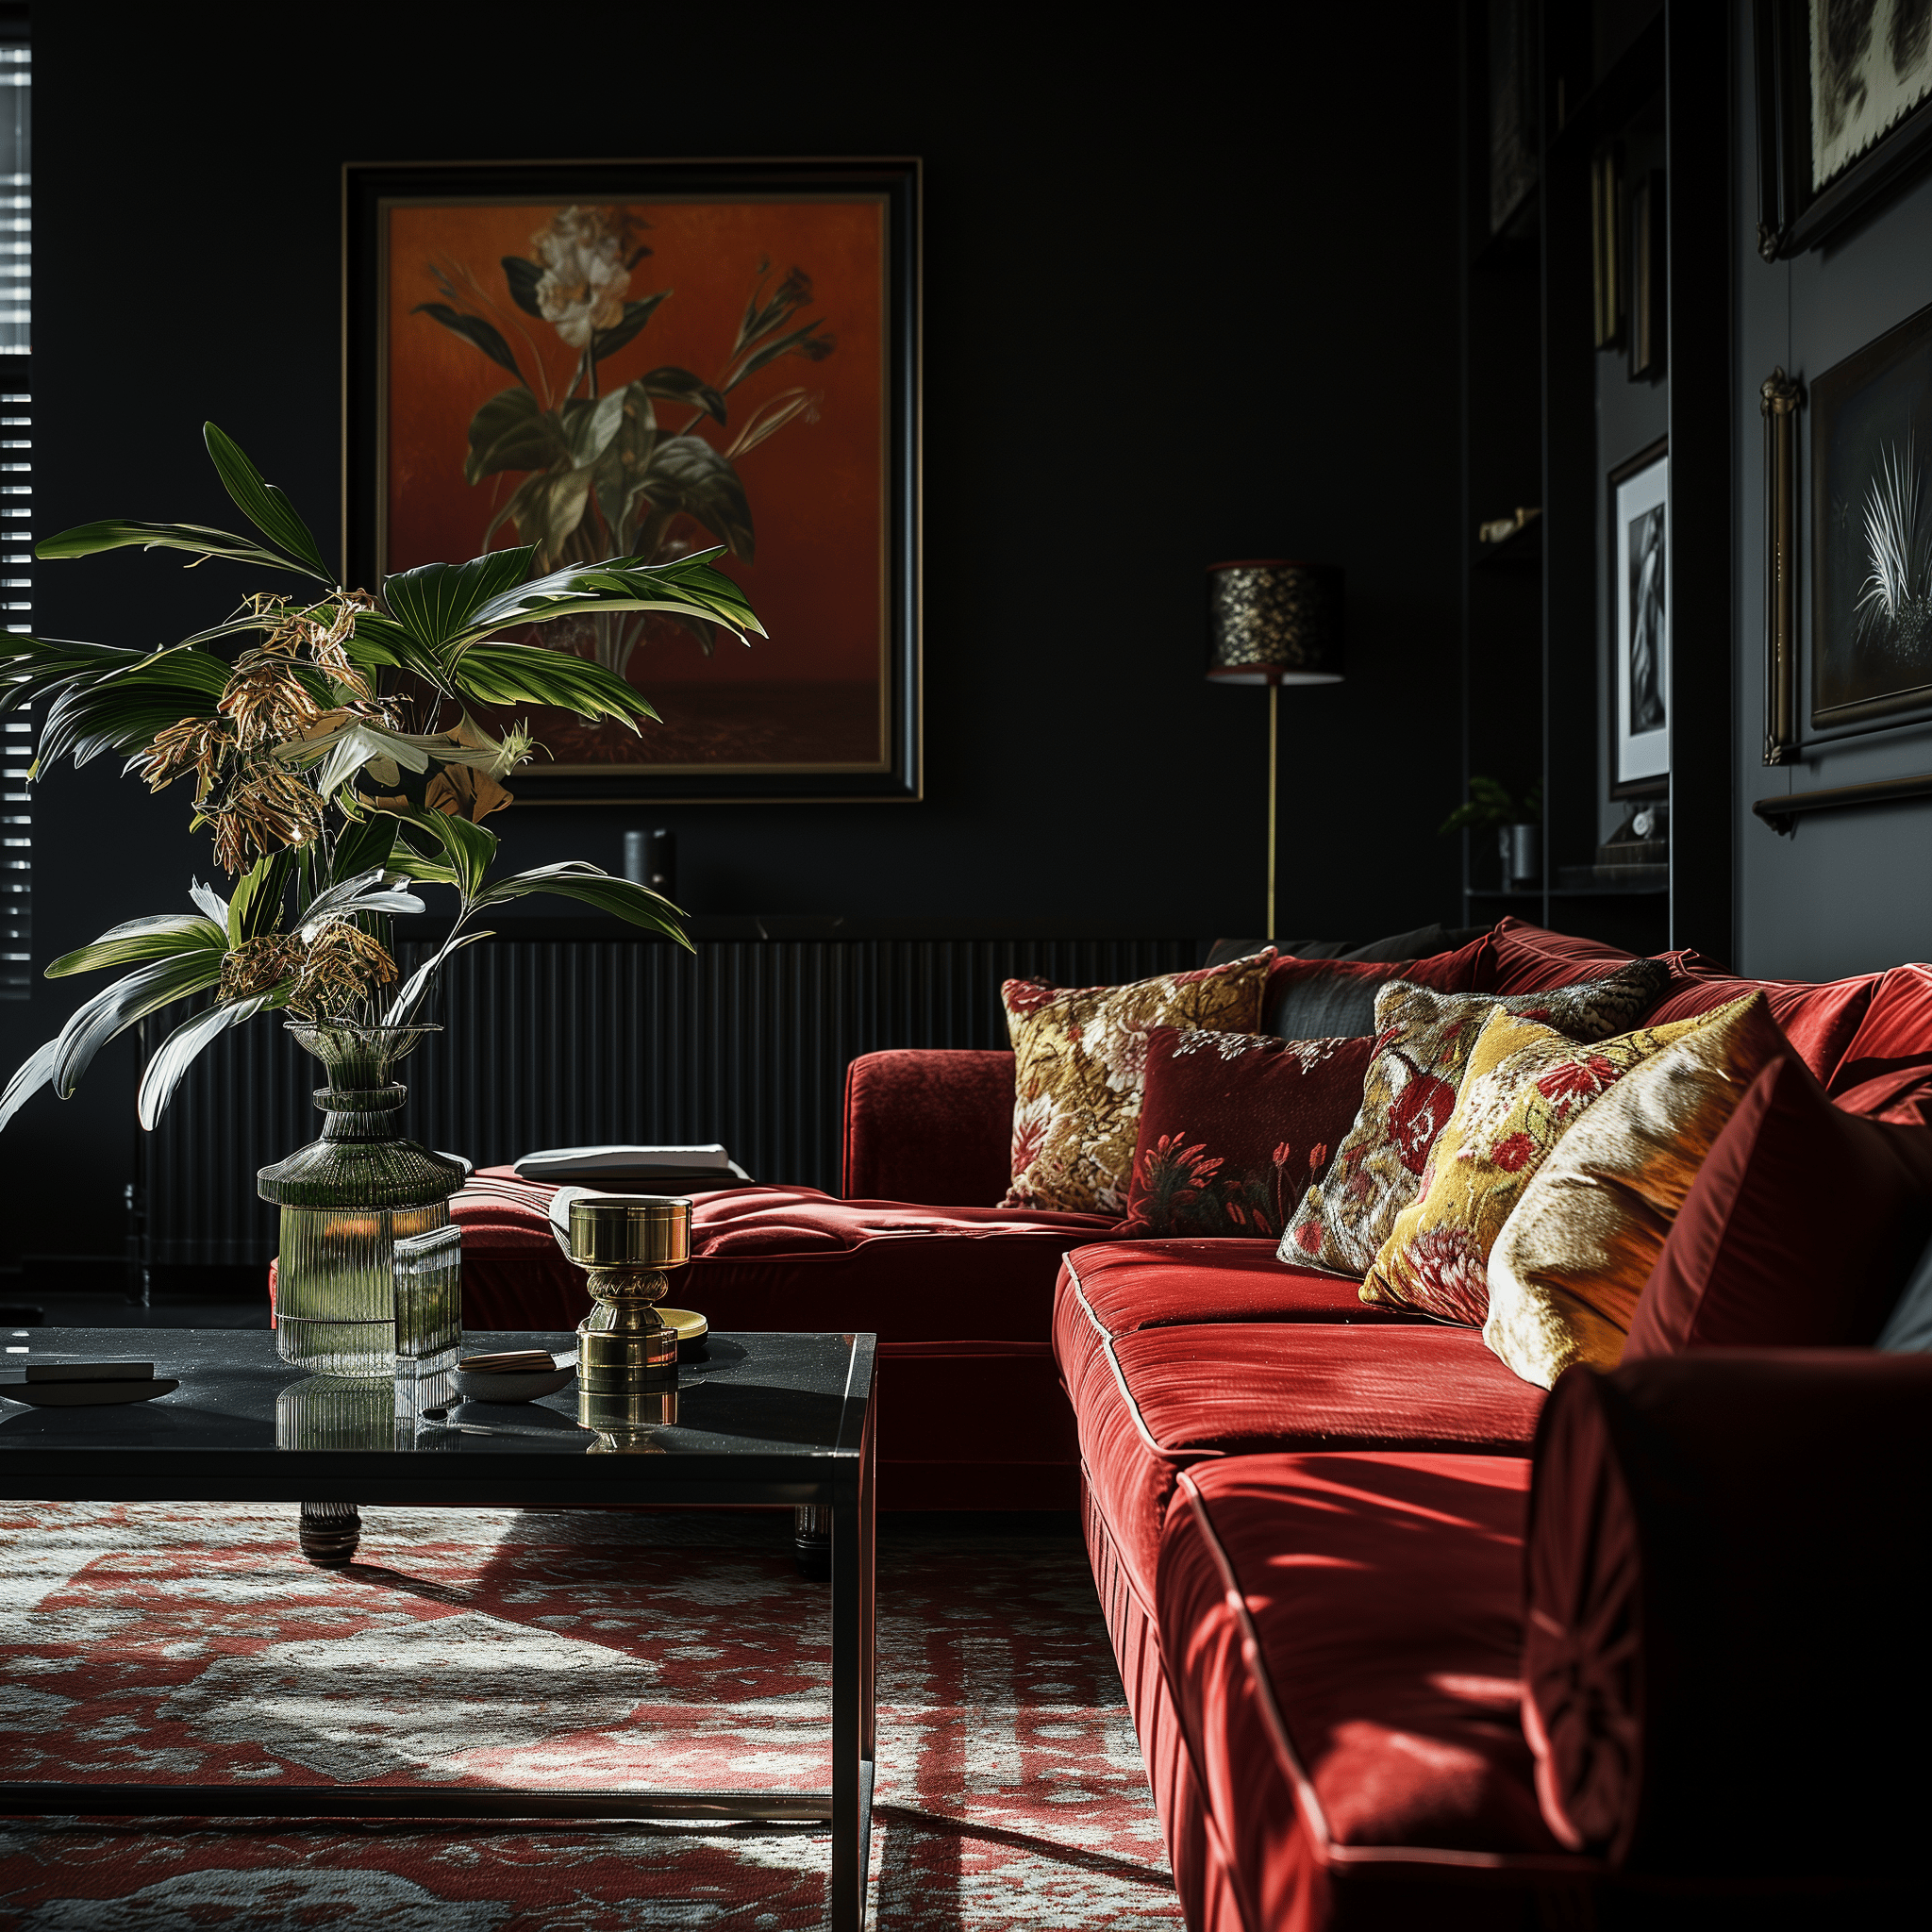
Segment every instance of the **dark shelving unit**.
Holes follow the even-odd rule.
[[[1463,774],[1493,776],[1520,799],[1533,784],[1542,791],[1544,877],[1540,891],[1510,888],[1490,834],[1464,835],[1464,917],[1474,924],[1506,912],[1648,953],[1684,944],[1727,959],[1731,946],[1729,285],[1728,273],[1729,10],[1693,0],[1545,2],[1538,42],[1539,175],[1535,192],[1501,236],[1489,232],[1489,4],[1466,0],[1462,10],[1463,192],[1461,409],[1463,442]],[[1628,418],[1649,412],[1669,441],[1671,855],[1667,887],[1560,884],[1591,865],[1622,806],[1610,800],[1605,613],[1608,589],[1607,474],[1629,455],[1601,401],[1624,358],[1593,342],[1591,177],[1595,158],[1611,148],[1663,177],[1666,349],[1662,374],[1643,377]],[[1542,513],[1500,545],[1477,542],[1479,525],[1533,505]]]

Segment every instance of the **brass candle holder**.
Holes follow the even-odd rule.
[[[574,1264],[588,1271],[588,1287],[596,1306],[579,1324],[578,1387],[586,1425],[598,1426],[606,1414],[613,1422],[635,1407],[638,1421],[658,1420],[663,1393],[676,1390],[678,1336],[656,1310],[669,1288],[666,1272],[689,1261],[691,1203],[684,1198],[586,1192],[569,1201],[567,1254]],[[587,1412],[594,1405],[598,1420]]]

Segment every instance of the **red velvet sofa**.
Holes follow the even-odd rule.
[[[881,1334],[881,1501],[888,1507],[1080,1507],[1106,1616],[1193,1932],[1289,1928],[1885,1922],[1924,1906],[1913,1857],[1928,1783],[1916,1762],[1932,1692],[1879,1635],[1915,1613],[1926,1565],[1932,1357],[1837,1350],[1708,1350],[1566,1375],[1551,1396],[1514,1376],[1472,1330],[1364,1306],[1352,1280],[1279,1263],[1271,1241],[1121,1240],[1101,1217],[1001,1211],[1013,1082],[1009,1054],[873,1054],[850,1070],[844,1201],[798,1189],[740,1189],[699,1198],[691,1269],[674,1293],[723,1326],[853,1325]],[[1932,970],[1913,966],[1825,986],[1739,981],[1693,955],[1677,955],[1651,1024],[1710,1009],[1760,983],[1788,1039],[1841,1110],[1921,1125],[1932,1117]],[[545,1191],[485,1174],[458,1203],[472,1326],[563,1325],[582,1312],[582,1291],[531,1215]],[[1505,921],[1481,991],[1527,991],[1592,977],[1629,956]]]

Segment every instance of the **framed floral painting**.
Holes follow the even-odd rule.
[[[917,799],[921,790],[918,535],[918,163],[899,161],[710,161],[350,166],[344,170],[344,550],[352,583],[494,548],[533,545],[532,574],[616,556],[656,561],[708,550],[742,587],[769,633],[747,647],[708,626],[652,611],[559,621],[527,640],[597,659],[641,689],[660,716],[639,733],[538,711],[528,723],[547,755],[520,774],[518,799],[536,803]]]

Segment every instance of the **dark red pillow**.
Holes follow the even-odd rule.
[[[1458,949],[1408,962],[1324,960],[1281,957],[1272,966],[1263,1002],[1263,1030],[1292,1039],[1374,1033],[1374,1001],[1382,985],[1397,978],[1441,992],[1490,991],[1496,965],[1488,934]]]
[[[1623,1359],[1629,1361],[1707,1346],[1864,1346],[1874,1340],[1932,1232],[1932,1127],[1889,1124],[1849,1113],[1833,1104],[1819,1082],[1797,1061],[1780,1058],[1758,1074],[1714,1143],[1687,1196],[1637,1306]]]
[[[1373,1039],[1288,1040],[1264,1036],[1157,1027],[1149,1030],[1144,1091],[1123,1236],[1244,1237],[1277,1240],[1309,1185],[1324,1175],[1334,1149],[1352,1127],[1362,1098]]]

